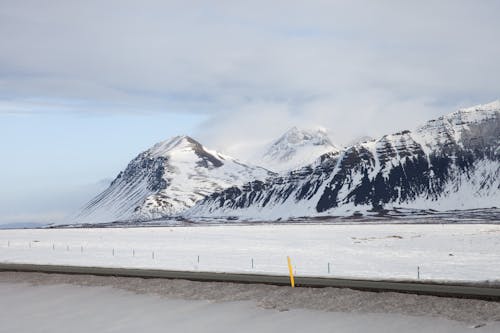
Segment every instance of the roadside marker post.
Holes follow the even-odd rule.
[[[288,270],[289,268],[290,281],[291,287],[294,288],[295,286],[295,281],[293,272],[293,268],[291,262],[291,260],[289,256],[287,256]]]

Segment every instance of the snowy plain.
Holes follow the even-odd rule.
[[[110,228],[97,228],[0,230],[0,262],[110,267],[144,268],[195,271],[226,272],[288,275],[286,257],[290,256],[297,276],[318,276],[351,278],[429,280],[448,281],[481,281],[500,282],[500,231],[500,225],[476,224],[387,225],[381,224],[353,225],[249,225],[245,226],[229,225],[194,227]]]

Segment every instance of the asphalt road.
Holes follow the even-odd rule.
[[[384,291],[441,296],[491,300],[500,301],[500,284],[493,285],[486,283],[448,283],[388,280],[343,279],[335,278],[312,277],[295,276],[296,287],[325,287],[346,288],[380,292]],[[290,285],[289,276],[271,275],[226,273],[210,272],[196,272],[124,268],[94,267],[26,264],[0,263],[0,271],[38,272],[49,273],[74,274],[152,278],[183,279],[197,281],[213,281],[243,283],[257,283],[279,285]]]

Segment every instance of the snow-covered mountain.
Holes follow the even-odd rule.
[[[310,164],[320,156],[328,152],[338,152],[340,148],[332,143],[324,129],[310,130],[298,129],[297,127],[293,127],[275,141],[268,145],[265,150],[261,155],[256,157],[256,162],[260,165],[276,172],[280,172],[289,171]]]
[[[129,163],[125,170],[120,173],[107,189],[89,202],[83,208],[76,216],[73,222],[88,223],[93,223],[123,220],[142,220],[168,216],[177,215],[193,205],[207,195],[231,186],[238,185],[257,179],[264,179],[273,174],[266,169],[242,163],[232,158],[207,149],[195,140],[187,136],[179,136],[157,144],[150,149],[140,154]]]
[[[229,188],[221,192],[211,194],[188,211],[186,215],[190,217],[210,216],[215,217],[231,216],[254,219],[270,219],[307,216],[336,215],[349,215],[355,212],[379,211],[398,207],[443,210],[500,207],[500,100],[492,103],[459,110],[448,115],[432,120],[412,131],[404,131],[382,137],[376,140],[357,144],[341,151],[326,153],[310,165],[264,181],[256,181]]]

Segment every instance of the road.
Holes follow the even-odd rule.
[[[388,291],[417,294],[477,299],[483,299],[500,301],[500,285],[492,285],[485,283],[458,284],[454,283],[441,283],[395,280],[340,279],[336,278],[310,277],[295,276],[295,282],[297,287],[324,287],[347,288],[358,290],[375,291]],[[51,265],[0,263],[0,271],[39,272],[47,273],[80,274],[107,276],[114,276],[152,278],[183,279],[197,281],[211,281],[245,283],[255,283],[279,285],[289,285],[289,277],[280,275],[240,274],[216,272],[199,272],[164,270],[124,268],[94,267]]]

